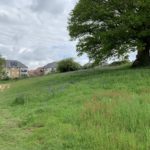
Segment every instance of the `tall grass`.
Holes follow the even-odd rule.
[[[150,150],[150,77],[149,79],[150,69],[139,69],[133,70],[126,68],[106,69],[99,69],[75,72],[64,74],[59,74],[36,78],[22,80],[14,82],[10,81],[11,88],[0,93],[0,109],[1,113],[0,118],[0,149],[5,150],[71,150],[146,150]]]

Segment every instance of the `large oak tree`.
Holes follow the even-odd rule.
[[[68,27],[70,34],[71,38],[78,41],[77,50],[80,54],[87,53],[89,57],[97,62],[102,61],[114,56],[121,56],[131,51],[136,50],[138,51],[137,57],[135,63],[134,61],[134,66],[139,66],[150,65],[150,0],[79,0],[71,14]]]

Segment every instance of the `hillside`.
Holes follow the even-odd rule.
[[[15,81],[0,82],[3,84],[8,84],[9,88],[0,93],[0,150],[118,150],[150,150],[150,73],[150,69],[139,69],[133,70],[126,68],[115,68],[113,69],[99,69],[75,72],[63,74],[55,74],[43,77],[34,78]]]

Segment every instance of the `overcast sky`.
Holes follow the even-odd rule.
[[[67,22],[70,12],[74,7],[77,1],[78,0],[0,0],[0,54],[7,59],[12,59],[21,61],[26,64],[29,68],[33,68],[41,66],[46,64],[50,62],[57,61],[69,57],[73,57],[82,64],[87,62],[88,60],[86,56],[81,57],[77,57],[77,54],[75,50],[75,42],[71,42],[68,34],[67,27]]]

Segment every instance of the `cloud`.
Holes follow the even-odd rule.
[[[39,13],[44,12],[51,13],[49,14],[57,15],[61,13],[63,13],[63,12],[65,9],[65,5],[67,1],[65,0],[61,1],[63,0],[59,1],[61,0],[50,0],[52,1],[48,0],[33,0],[33,2],[30,8],[32,9],[30,10],[32,10]]]
[[[0,0],[0,53],[8,59],[16,59],[23,62],[31,68],[37,67],[53,61],[57,61],[69,57],[73,57],[77,60],[82,63],[89,59],[84,56],[80,58],[77,58],[77,54],[75,48],[76,43],[69,40],[67,28],[67,20],[70,12],[73,8],[77,0]]]
[[[14,2],[14,0],[0,0],[0,4],[3,5],[12,5]]]

